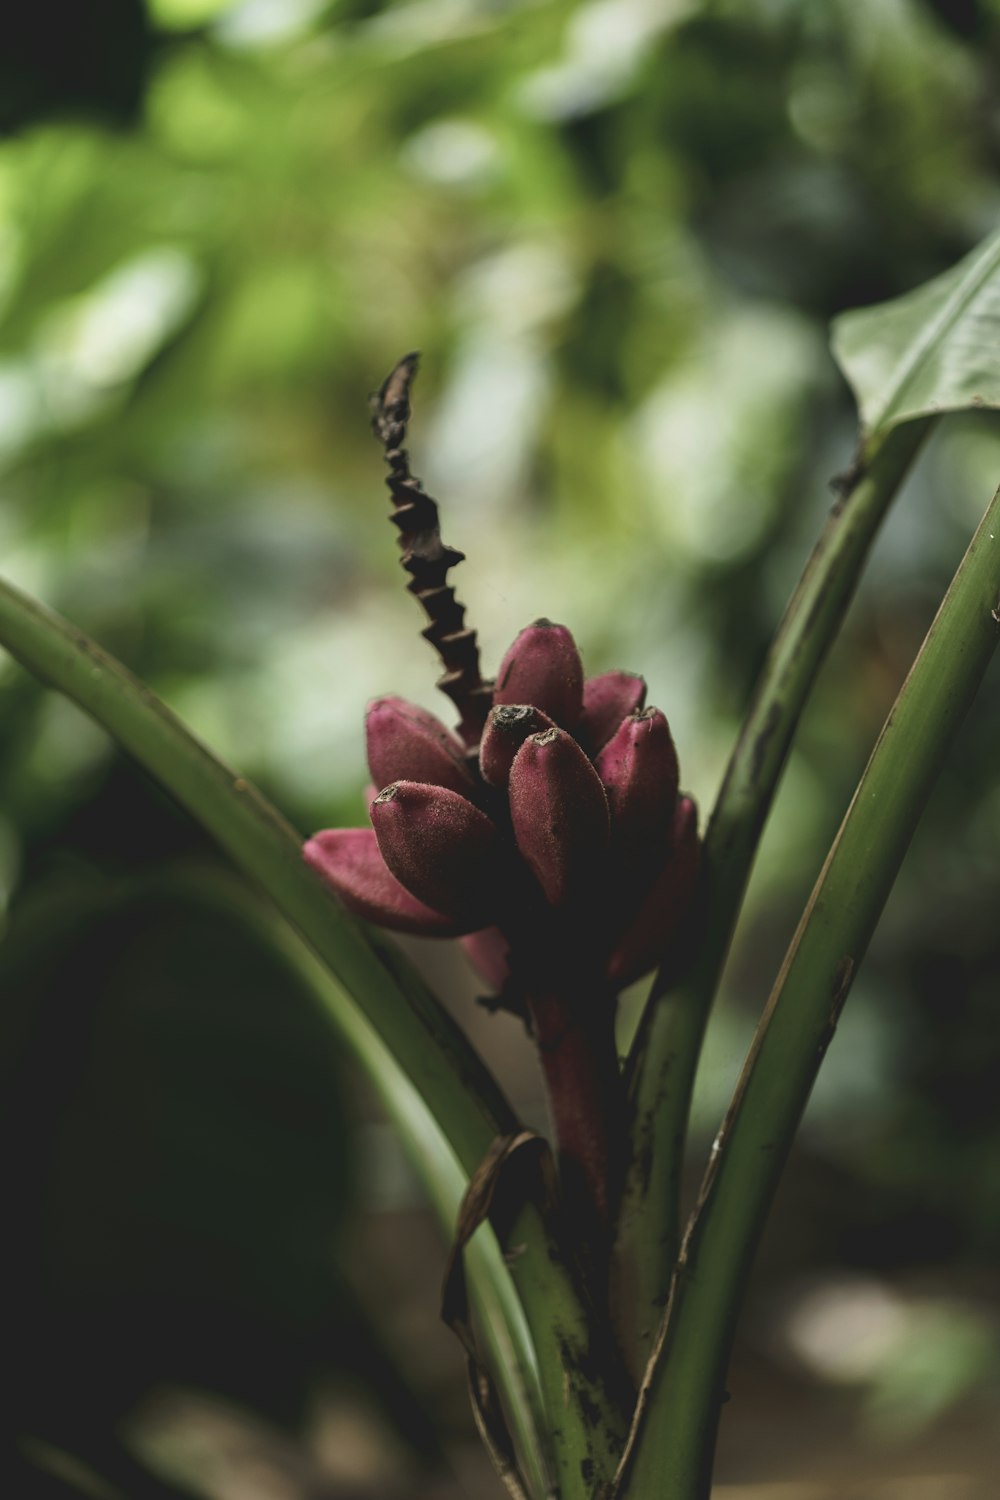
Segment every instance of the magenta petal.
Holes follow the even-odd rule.
[[[640,676],[618,671],[610,671],[585,680],[583,691],[583,708],[578,735],[592,753],[599,751],[626,717],[645,706],[646,681]]]
[[[583,702],[583,672],[581,660],[572,636],[566,628],[543,618],[521,631],[503,659],[498,673],[493,696],[494,704],[513,705],[532,705],[540,709],[558,724],[571,728],[578,722]]]
[[[433,714],[399,697],[387,696],[373,701],[368,708],[365,721],[368,762],[372,778],[380,788],[400,779],[448,787],[455,792],[469,794],[474,790],[474,779],[465,761],[462,743]]]
[[[488,927],[462,937],[461,945],[471,963],[486,983],[497,992],[502,990],[510,975],[509,965],[510,943],[498,927]]]
[[[673,821],[670,851],[660,872],[612,955],[608,967],[608,978],[617,989],[632,982],[668,957],[671,949],[687,939],[686,925],[695,896],[700,858],[700,847],[697,834],[697,810],[691,798],[683,797],[678,801]]]
[[[371,805],[370,814],[383,858],[396,878],[421,901],[473,926],[482,927],[488,919],[497,867],[498,830],[489,818],[463,796],[442,786],[399,780],[384,789]]]
[[[305,861],[320,874],[348,909],[356,915],[391,930],[429,936],[456,936],[463,930],[463,925],[424,904],[399,883],[386,866],[379,850],[373,829],[348,828],[321,831],[306,842],[302,850]]]
[[[510,705],[504,704],[492,708],[487,719],[479,749],[480,768],[486,783],[498,788],[506,788],[513,760],[521,746],[530,735],[555,726],[550,718],[538,708],[527,704]]]
[[[641,878],[664,845],[674,812],[678,787],[678,766],[676,752],[665,716],[657,709],[650,707],[628,715],[596,758],[595,766],[607,794],[611,818],[612,853],[617,871],[634,870]]]
[[[516,755],[509,778],[509,798],[513,828],[518,848],[535,875],[550,905],[566,906],[591,883],[607,848],[609,827],[607,799],[594,767],[573,737],[564,730],[554,728],[528,738]]]

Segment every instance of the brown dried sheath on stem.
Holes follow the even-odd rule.
[[[425,492],[419,479],[411,473],[408,454],[404,446],[411,412],[409,390],[418,368],[419,356],[412,352],[399,361],[371,401],[373,431],[383,446],[389,471],[386,482],[393,500],[392,520],[398,529],[402,565],[412,577],[407,589],[420,601],[431,623],[421,633],[435,648],[446,670],[437,684],[453,702],[460,715],[459,733],[468,747],[477,745],[492,701],[492,688],[481,677],[476,631],[465,625],[464,608],[447,582],[448,571],[464,559],[464,554],[442,543],[437,503]]]

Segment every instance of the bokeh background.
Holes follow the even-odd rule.
[[[37,0],[0,21],[0,549],[3,569],[112,648],[304,830],[362,820],[364,703],[389,690],[435,707],[435,665],[399,571],[365,398],[403,351],[424,351],[411,444],[415,467],[442,505],[446,538],[469,553],[457,579],[490,666],[523,624],[542,613],[571,625],[589,667],[641,670],[676,731],[685,785],[707,811],[768,639],[854,448],[854,409],[827,350],[827,321],[841,309],[894,297],[948,266],[1000,222],[1000,7],[995,0],[658,0],[145,0]],[[460,1353],[435,1318],[443,1249],[394,1140],[312,1004],[224,899],[225,872],[196,829],[88,721],[0,655],[0,984],[4,1493],[262,1500],[499,1495],[467,1417]],[[999,679],[991,676],[943,775],[832,1048],[764,1244],[734,1363],[719,1460],[719,1500],[985,1500],[996,1493],[1000,1215]],[[792,927],[901,679],[1000,472],[997,419],[981,414],[942,425],[898,502],[808,713],[763,849],[702,1072],[692,1153],[695,1177]],[[493,1059],[529,1119],[542,1118],[537,1080],[512,1022],[476,1010],[474,981],[450,948],[413,947]]]

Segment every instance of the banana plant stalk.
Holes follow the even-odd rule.
[[[634,1373],[641,1374],[662,1315],[680,1240],[680,1198],[688,1120],[701,1047],[760,838],[802,713],[826,655],[839,630],[879,526],[926,439],[933,420],[925,417],[888,432],[866,463],[848,477],[786,609],[731,756],[704,838],[698,945],[690,968],[679,981],[669,968],[661,968],[653,984],[626,1066],[632,1148],[617,1236],[617,1278],[629,1287],[627,1303]]]

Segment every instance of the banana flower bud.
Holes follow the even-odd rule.
[[[470,794],[474,787],[473,776],[465,762],[462,743],[433,714],[399,697],[385,696],[373,701],[367,711],[365,721],[368,764],[374,783],[381,788],[396,780],[405,778],[413,781],[446,787],[459,794]]]
[[[532,734],[556,727],[548,716],[540,710],[528,704],[505,704],[491,708],[479,747],[479,763],[484,780],[493,787],[506,788],[513,761],[522,744]]]
[[[683,797],[678,800],[673,821],[670,848],[663,866],[636,914],[615,948],[608,966],[608,978],[616,989],[631,983],[663,960],[684,932],[696,890],[700,851],[697,833],[697,810],[691,798]]]
[[[558,724],[571,729],[579,720],[583,702],[583,670],[580,656],[572,636],[566,628],[542,617],[520,632],[504,657],[497,676],[493,697],[494,704],[511,705],[531,704],[540,709]]]
[[[481,927],[488,918],[498,864],[498,830],[492,821],[468,800],[449,788],[401,779],[387,786],[371,804],[370,814],[381,854],[390,871],[419,901],[458,920]]]
[[[579,728],[579,737],[593,754],[600,750],[625,718],[644,707],[647,684],[642,677],[620,671],[610,671],[585,680],[583,690],[583,708]]]
[[[515,756],[509,779],[509,798],[513,830],[518,849],[533,872],[548,902],[555,907],[566,906],[590,884],[607,847],[609,831],[608,800],[595,769],[575,739],[563,729],[553,728],[529,737]]]
[[[606,791],[610,811],[612,849],[616,870],[645,872],[667,838],[677,797],[679,772],[676,752],[666,718],[660,710],[651,707],[628,714],[598,756],[594,765]]]

